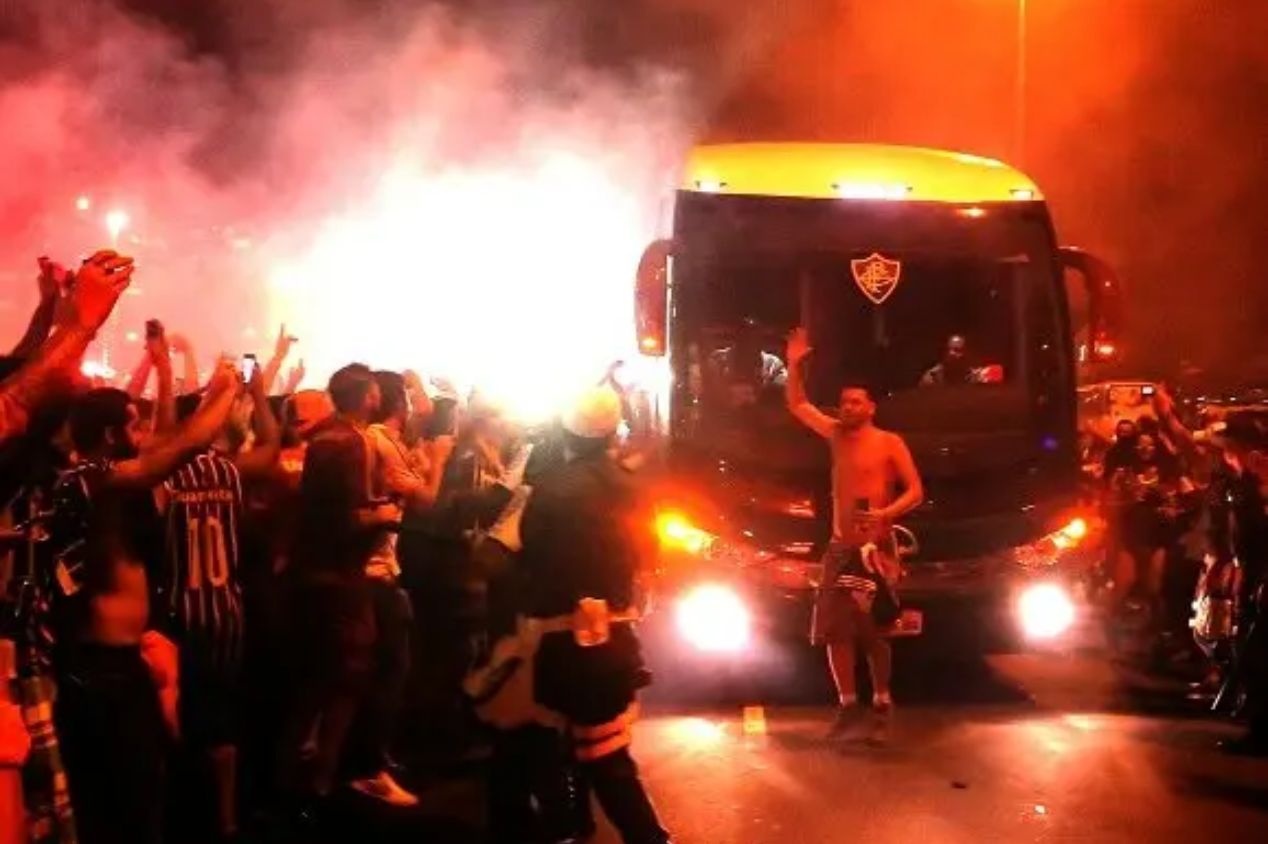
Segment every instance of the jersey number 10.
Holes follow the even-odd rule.
[[[192,591],[200,590],[205,582],[212,588],[224,587],[228,583],[229,563],[222,521],[214,516],[201,517],[190,517],[187,521],[187,543],[189,568],[187,588]]]

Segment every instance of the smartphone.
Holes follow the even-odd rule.
[[[1147,397],[1151,397],[1155,395],[1156,391],[1155,386],[1151,385],[1146,385],[1141,389],[1142,396]]]
[[[163,336],[163,328],[159,320],[155,319],[150,319],[145,322],[146,336],[147,339],[155,339]]]
[[[253,378],[258,367],[258,362],[255,354],[247,353],[242,355],[240,363],[240,369],[244,383],[249,383]]]

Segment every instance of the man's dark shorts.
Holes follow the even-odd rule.
[[[893,619],[877,619],[876,612],[891,594],[882,577],[865,566],[860,549],[833,543],[823,556],[824,580],[816,596],[811,623],[810,640],[814,645],[846,643],[884,633],[892,624]]]
[[[241,655],[225,652],[211,643],[188,639],[180,642],[180,702],[182,735],[192,745],[200,747],[215,747],[237,744],[241,697]]]

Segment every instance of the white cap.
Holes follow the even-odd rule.
[[[588,439],[601,439],[609,437],[616,433],[622,420],[622,410],[619,395],[609,386],[603,385],[589,388],[576,399],[571,407],[563,416],[563,425],[566,430],[576,436]]]

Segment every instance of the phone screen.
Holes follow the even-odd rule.
[[[249,383],[252,379],[258,366],[258,362],[254,354],[244,354],[241,359],[240,368],[244,382]]]

